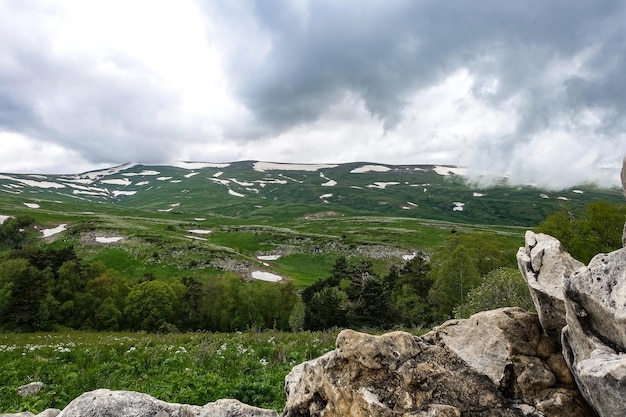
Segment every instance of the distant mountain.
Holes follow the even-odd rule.
[[[464,176],[464,169],[449,165],[392,165],[373,163],[318,164],[292,164],[251,161],[242,161],[231,163],[210,163],[186,162],[171,166],[130,164],[73,175],[48,175],[0,174],[0,199],[33,206],[48,200],[120,205],[149,211],[196,214],[215,214],[253,219],[295,218],[326,213],[353,215],[372,214],[399,217],[434,219],[464,223],[530,226],[538,224],[548,215],[562,207],[581,208],[595,199],[623,203],[623,196],[619,189],[604,189],[589,185],[551,192],[530,186],[511,186],[505,182],[486,188],[472,184]]]

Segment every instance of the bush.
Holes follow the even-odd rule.
[[[528,311],[536,311],[533,303],[526,283],[518,270],[513,268],[499,268],[490,272],[482,277],[481,282],[478,286],[469,291],[466,302],[458,306],[454,310],[455,318],[466,318],[476,313],[487,310],[491,310],[503,307],[509,307],[513,306],[520,307]]]

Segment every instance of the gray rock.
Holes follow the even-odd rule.
[[[600,416],[626,415],[626,405],[623,400],[626,395],[626,311],[626,249],[621,249],[610,253],[596,255],[587,267],[582,268],[574,273],[565,282],[565,302],[567,317],[567,326],[563,331],[562,340],[564,357],[583,395]]]
[[[85,393],[75,399],[60,413],[58,417],[245,417],[277,417],[278,413],[273,410],[266,410],[246,405],[235,400],[221,400],[202,406],[189,405],[170,403],[158,400],[146,394],[126,391],[112,391],[105,388]]]
[[[18,390],[18,395],[22,397],[29,397],[36,394],[41,391],[44,387],[44,383],[38,381],[36,382],[32,382],[28,384],[19,387]]]
[[[625,195],[626,198],[626,157],[624,157],[623,162],[623,164],[621,172],[621,181],[624,195]]]
[[[423,416],[486,416],[584,417],[592,414],[573,384],[571,375],[563,360],[555,360],[559,355],[555,344],[542,334],[537,317],[518,309],[501,309],[493,312],[481,313],[467,320],[452,320],[420,338],[404,332],[393,332],[378,337],[349,330],[342,331],[338,336],[336,349],[318,358],[295,367],[286,379],[287,403],[283,417],[305,416]]]
[[[565,278],[584,265],[564,250],[559,240],[546,234],[536,234],[527,230],[525,237],[525,246],[519,249],[517,255],[518,267],[527,283],[543,329],[552,339],[556,344],[560,344],[561,338],[561,331],[566,324],[563,288]]]
[[[61,410],[50,408],[51,409],[47,409],[40,413],[36,415],[30,412],[24,412],[12,414],[4,414],[0,413],[0,417],[56,417],[61,411]]]

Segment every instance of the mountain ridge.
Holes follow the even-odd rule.
[[[36,204],[36,199],[51,198],[120,205],[151,211],[208,214],[248,217],[303,216],[308,213],[328,210],[353,214],[370,214],[474,223],[528,226],[536,224],[558,209],[582,207],[592,201],[621,202],[622,196],[618,189],[601,188],[590,184],[573,187],[556,192],[528,185],[509,185],[505,179],[488,187],[471,182],[465,175],[465,168],[454,165],[423,164],[417,165],[396,165],[371,162],[357,162],[333,164],[297,164],[248,160],[225,163],[181,161],[175,165],[146,164],[130,162],[112,167],[75,174],[0,174],[0,196],[10,196],[25,203]]]

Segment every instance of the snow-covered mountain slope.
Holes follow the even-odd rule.
[[[46,175],[0,174],[0,199],[10,198],[28,205],[41,205],[43,200],[76,201],[123,205],[152,211],[228,215],[246,217],[298,216],[319,210],[330,210],[355,214],[377,213],[391,216],[431,218],[461,222],[518,225],[534,225],[560,207],[581,206],[598,199],[622,202],[620,190],[605,190],[594,187],[578,187],[556,193],[529,187],[501,185],[486,188],[473,185],[464,178],[464,169],[455,166],[411,165],[400,166],[371,163],[327,164],[292,164],[251,161],[230,163],[181,162],[175,166],[161,166],[130,164],[73,175]]]

